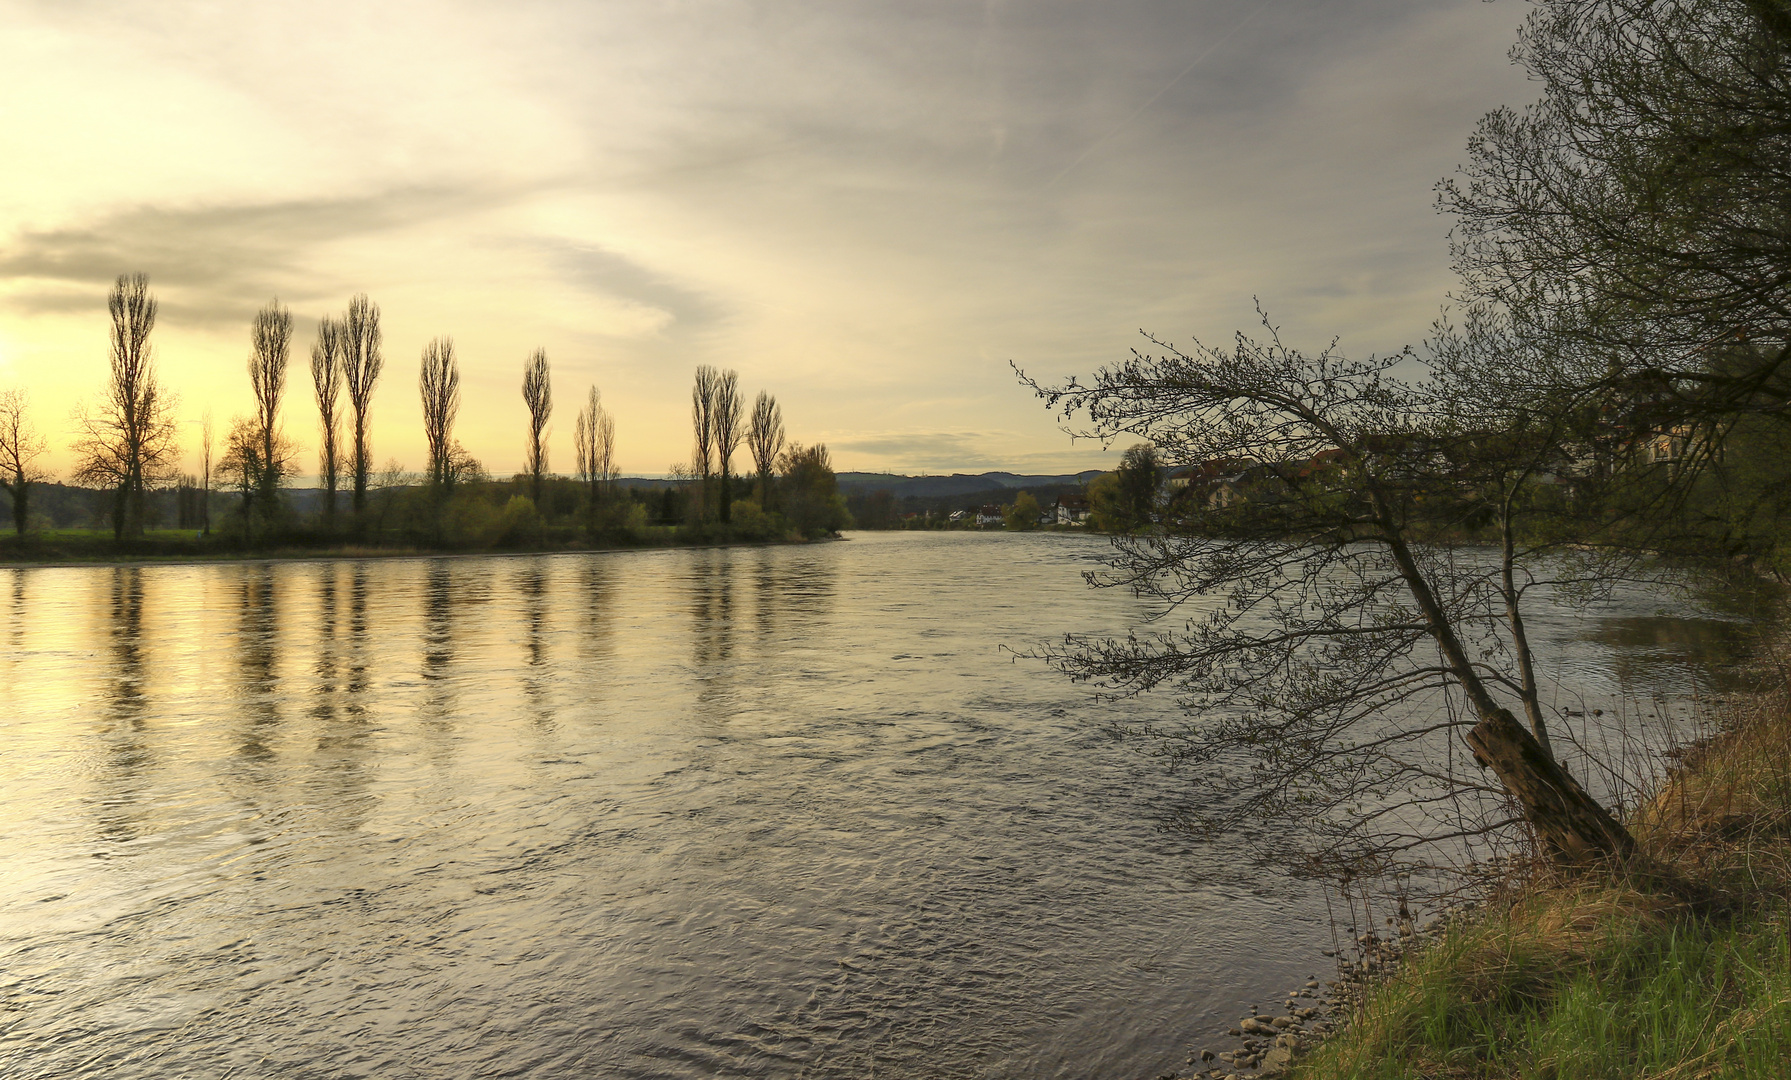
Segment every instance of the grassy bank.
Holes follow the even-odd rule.
[[[1293,1075],[1305,1078],[1535,1078],[1539,1080],[1791,1078],[1791,694],[1781,689],[1754,697],[1725,718],[1725,731],[1694,750],[1631,825],[1658,871],[1619,881],[1525,880],[1477,918],[1460,922],[1367,995],[1347,1028],[1297,1065]],[[1785,687],[1783,656],[1773,682]]]

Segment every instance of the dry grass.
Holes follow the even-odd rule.
[[[1514,1077],[1542,1080],[1791,1078],[1791,694],[1780,689],[1737,703],[1718,734],[1682,753],[1680,764],[1630,821],[1647,858],[1618,879],[1557,878],[1541,872],[1511,880],[1503,897],[1474,920],[1461,922],[1368,995],[1348,1029],[1300,1066],[1299,1077],[1395,1080]]]

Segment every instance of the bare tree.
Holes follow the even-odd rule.
[[[737,371],[729,370],[720,374],[715,383],[714,402],[712,409],[713,439],[720,481],[720,521],[725,524],[731,522],[731,460],[744,435],[742,401],[738,386]]]
[[[536,349],[526,363],[522,386],[522,395],[528,408],[530,419],[527,466],[531,481],[532,497],[538,507],[541,501],[543,479],[548,467],[547,450],[545,442],[546,430],[552,408],[550,371],[545,349]]]
[[[275,513],[278,491],[289,463],[289,453],[279,425],[279,409],[286,382],[292,326],[291,313],[275,299],[255,314],[252,326],[252,347],[248,368],[256,405],[255,423],[259,445],[261,514],[270,518]]]
[[[326,531],[334,531],[336,523],[337,491],[339,484],[339,433],[340,423],[339,400],[344,376],[343,357],[344,325],[336,320],[326,317],[319,321],[317,335],[311,355],[311,370],[320,421],[320,477],[324,489],[323,522]]]
[[[460,405],[459,377],[451,338],[435,338],[423,349],[419,385],[422,402],[425,433],[429,449],[429,483],[439,490],[445,490],[456,479],[455,445],[452,439],[452,428]]]
[[[352,467],[354,484],[353,508],[357,517],[364,512],[371,467],[371,450],[368,435],[370,399],[383,367],[379,308],[370,302],[366,294],[358,294],[350,302],[342,327],[342,357],[344,380],[353,413]]]
[[[209,514],[213,475],[214,430],[212,412],[208,407],[203,414],[201,422],[201,453],[202,463],[201,490],[202,494],[201,511],[201,529],[208,536],[210,532],[210,523]]]
[[[1647,379],[1656,408],[1693,419],[1746,413],[1791,418],[1784,404],[1791,393],[1791,267],[1791,146],[1782,135],[1791,123],[1791,14],[1776,0],[1543,0],[1532,6],[1511,56],[1543,96],[1522,111],[1502,108],[1485,115],[1472,136],[1460,180],[1439,184],[1440,203],[1458,218],[1451,246],[1465,296],[1512,309],[1583,347],[1578,378],[1588,393],[1620,380]]]
[[[263,456],[262,430],[258,418],[234,417],[225,442],[225,453],[219,464],[220,472],[239,490],[241,526],[245,538],[252,534],[258,499],[266,489],[264,475],[267,464]]]
[[[1411,353],[1353,362],[1330,349],[1312,357],[1283,346],[1271,330],[1266,343],[1239,336],[1234,348],[1181,350],[1152,338],[1161,355],[1140,355],[1100,370],[1092,382],[1034,388],[1066,417],[1087,415],[1092,438],[1143,435],[1173,464],[1248,464],[1231,488],[1190,483],[1147,529],[1116,537],[1111,573],[1090,580],[1131,589],[1186,617],[1184,630],[1117,640],[1071,639],[1044,654],[1064,672],[1122,694],[1173,685],[1191,717],[1180,750],[1215,788],[1201,794],[1198,827],[1222,829],[1267,816],[1298,820],[1356,867],[1384,867],[1396,853],[1522,825],[1562,863],[1631,855],[1632,836],[1551,754],[1535,703],[1535,675],[1518,607],[1527,589],[1615,580],[1561,539],[1516,543],[1514,513],[1550,511],[1563,497],[1541,479],[1566,465],[1574,400],[1558,402],[1560,424],[1535,410],[1484,409],[1466,416],[1453,399],[1475,390],[1466,366],[1413,385],[1395,374]],[[1495,784],[1459,767],[1456,737]],[[1504,543],[1489,554],[1475,533],[1491,526]],[[1507,705],[1521,705],[1536,727],[1528,731]]]
[[[172,416],[175,400],[161,390],[156,380],[149,338],[156,319],[157,301],[148,291],[148,277],[138,274],[118,277],[107,303],[111,317],[110,382],[105,400],[95,409],[78,406],[74,418],[79,433],[73,447],[77,457],[76,481],[114,489],[113,520],[115,541],[141,534],[144,526],[146,489],[166,478],[177,449],[177,432]]]
[[[18,388],[0,392],[0,485],[11,497],[16,535],[23,536],[28,531],[30,485],[50,479],[49,474],[35,465],[35,460],[47,450],[47,444],[30,423],[27,414],[27,394]]]
[[[585,406],[575,419],[575,448],[578,474],[587,487],[587,506],[593,515],[600,500],[600,484],[604,495],[608,494],[608,487],[614,478],[614,420],[602,406],[599,389],[592,385]]]
[[[773,396],[761,390],[756,398],[750,420],[746,441],[753,459],[759,482],[761,506],[766,510],[771,510],[771,487],[779,456],[785,444],[785,433],[780,407]]]
[[[692,395],[692,417],[695,440],[693,467],[699,482],[698,497],[699,518],[706,517],[709,481],[713,471],[714,447],[714,415],[717,387],[720,377],[716,369],[709,365],[701,365],[696,369]]]
[[[595,442],[594,471],[603,483],[606,496],[614,496],[614,483],[619,474],[615,461],[615,424],[613,416],[606,411],[598,417],[597,434]]]

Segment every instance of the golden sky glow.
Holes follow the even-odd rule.
[[[365,290],[384,311],[386,371],[375,399],[375,454],[418,469],[424,459],[415,376],[423,343],[451,334],[463,366],[460,440],[497,475],[523,460],[522,362],[544,346],[554,367],[553,465],[569,470],[572,411],[593,382],[614,414],[624,471],[657,475],[689,454],[688,389],[695,364],[738,368],[744,388],[777,393],[794,439],[828,442],[841,469],[1061,471],[1110,465],[1115,454],[1070,441],[1014,382],[1008,360],[1048,377],[1088,371],[1134,346],[1137,330],[1219,341],[1250,324],[1256,294],[1292,338],[1380,352],[1420,339],[1447,291],[1446,222],[1432,211],[1431,184],[1452,170],[1480,113],[1530,96],[1504,58],[1523,7],[1466,0],[975,3],[727,2],[237,4],[0,2],[0,161],[0,387],[25,386],[62,473],[72,407],[104,386],[107,288],[118,273],[145,271],[163,307],[154,339],[162,376],[188,419],[248,412],[247,333],[253,310],[277,294],[297,319],[286,426],[309,449],[317,444],[306,361],[316,320]]]

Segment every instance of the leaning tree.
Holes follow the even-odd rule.
[[[1306,822],[1316,866],[1378,871],[1445,846],[1521,827],[1556,861],[1581,864],[1629,856],[1636,846],[1626,829],[1557,760],[1540,707],[1534,658],[1522,617],[1525,599],[1567,581],[1617,581],[1625,568],[1569,566],[1579,555],[1558,523],[1582,511],[1561,478],[1618,471],[1586,468],[1584,401],[1563,399],[1552,414],[1537,395],[1522,409],[1465,409],[1461,395],[1475,393],[1475,343],[1440,349],[1428,377],[1412,382],[1397,376],[1422,360],[1411,352],[1353,362],[1331,348],[1312,355],[1284,346],[1271,326],[1263,342],[1239,334],[1233,347],[1180,349],[1153,338],[1153,350],[1101,369],[1091,381],[1044,385],[1021,376],[1078,434],[1108,442],[1127,434],[1148,438],[1168,465],[1182,467],[1138,529],[1115,537],[1110,568],[1089,578],[1094,585],[1130,588],[1160,606],[1158,630],[1117,639],[1073,637],[1040,653],[1056,667],[1113,695],[1170,688],[1186,711],[1173,748],[1209,785],[1186,820],[1197,830],[1225,830],[1269,818]]]

